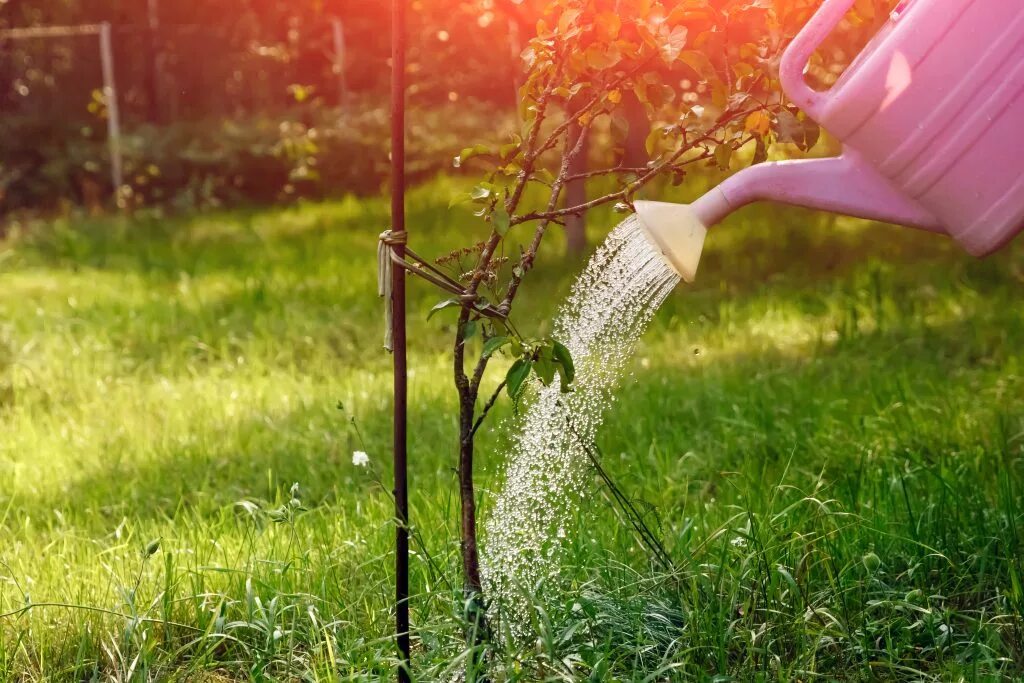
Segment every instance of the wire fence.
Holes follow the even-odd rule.
[[[344,26],[336,19],[298,31],[290,31],[285,40],[262,40],[232,26],[175,25],[154,30],[144,26],[111,26],[112,64],[123,122],[127,126],[182,120],[218,119],[278,111],[295,103],[296,98],[313,94],[336,106],[344,101],[350,79],[345,77],[350,65],[344,51]],[[18,28],[0,31],[0,75],[8,85],[0,95],[0,103],[7,114],[68,122],[93,121],[98,93],[102,93],[102,60],[95,37],[99,35],[102,23],[78,26]],[[360,69],[383,70],[387,64],[362,65]]]

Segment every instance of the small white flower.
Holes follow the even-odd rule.
[[[361,450],[353,451],[352,460],[352,464],[359,467],[366,467],[369,463],[369,458],[367,453]]]
[[[746,547],[747,543],[746,539],[740,536],[731,539],[730,544],[734,547],[742,548]]]

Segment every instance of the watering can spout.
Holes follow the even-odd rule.
[[[639,200],[634,202],[636,217],[649,240],[663,256],[673,270],[686,282],[694,281],[708,226],[694,210],[692,205],[655,201],[643,201]]]
[[[713,225],[735,210],[754,201],[767,200],[939,232],[945,231],[940,222],[926,209],[894,187],[892,183],[852,151],[848,150],[838,157],[833,158],[765,163],[750,167],[734,175],[693,204],[693,209],[707,225]]]
[[[834,158],[764,163],[750,167],[736,174],[689,205],[647,201],[635,201],[637,216],[647,235],[673,268],[687,282],[693,282],[708,228],[718,223],[735,210],[755,201],[768,200],[940,232],[945,230],[937,219],[915,201],[904,195],[886,179],[852,152]]]

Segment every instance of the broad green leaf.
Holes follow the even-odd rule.
[[[449,203],[448,208],[453,208],[454,206],[469,202],[473,199],[471,193],[467,192],[461,192],[452,197]]]
[[[556,340],[552,340],[552,349],[554,358],[564,370],[566,383],[571,383],[575,377],[575,371],[574,362],[572,358],[571,353],[568,348]]]
[[[544,386],[550,385],[554,378],[556,370],[551,347],[544,345],[539,351],[533,365],[535,371],[538,377]]]
[[[486,358],[494,354],[495,352],[511,342],[510,337],[503,335],[491,337],[484,342],[482,354]]]
[[[531,364],[524,358],[520,358],[510,367],[506,375],[506,389],[509,396],[514,400],[518,398],[523,389],[525,381],[529,375],[531,368]]]
[[[433,306],[428,313],[427,318],[428,320],[436,313],[447,308],[461,306],[461,303],[455,299],[448,299],[440,302]]]
[[[463,328],[463,341],[467,341],[475,336],[478,330],[479,326],[477,320],[471,320],[466,322]]]
[[[463,149],[462,149],[457,158],[457,162],[456,166],[459,166],[466,161],[476,156],[488,155],[492,154],[492,150],[487,145],[481,144],[477,144]]]

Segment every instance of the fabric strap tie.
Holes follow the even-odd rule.
[[[390,229],[380,233],[377,252],[378,260],[378,296],[384,298],[385,322],[384,349],[393,353],[393,312],[392,281],[393,265],[392,260],[394,256],[393,249],[394,245],[403,245],[407,243],[407,233],[403,231],[394,231]]]

